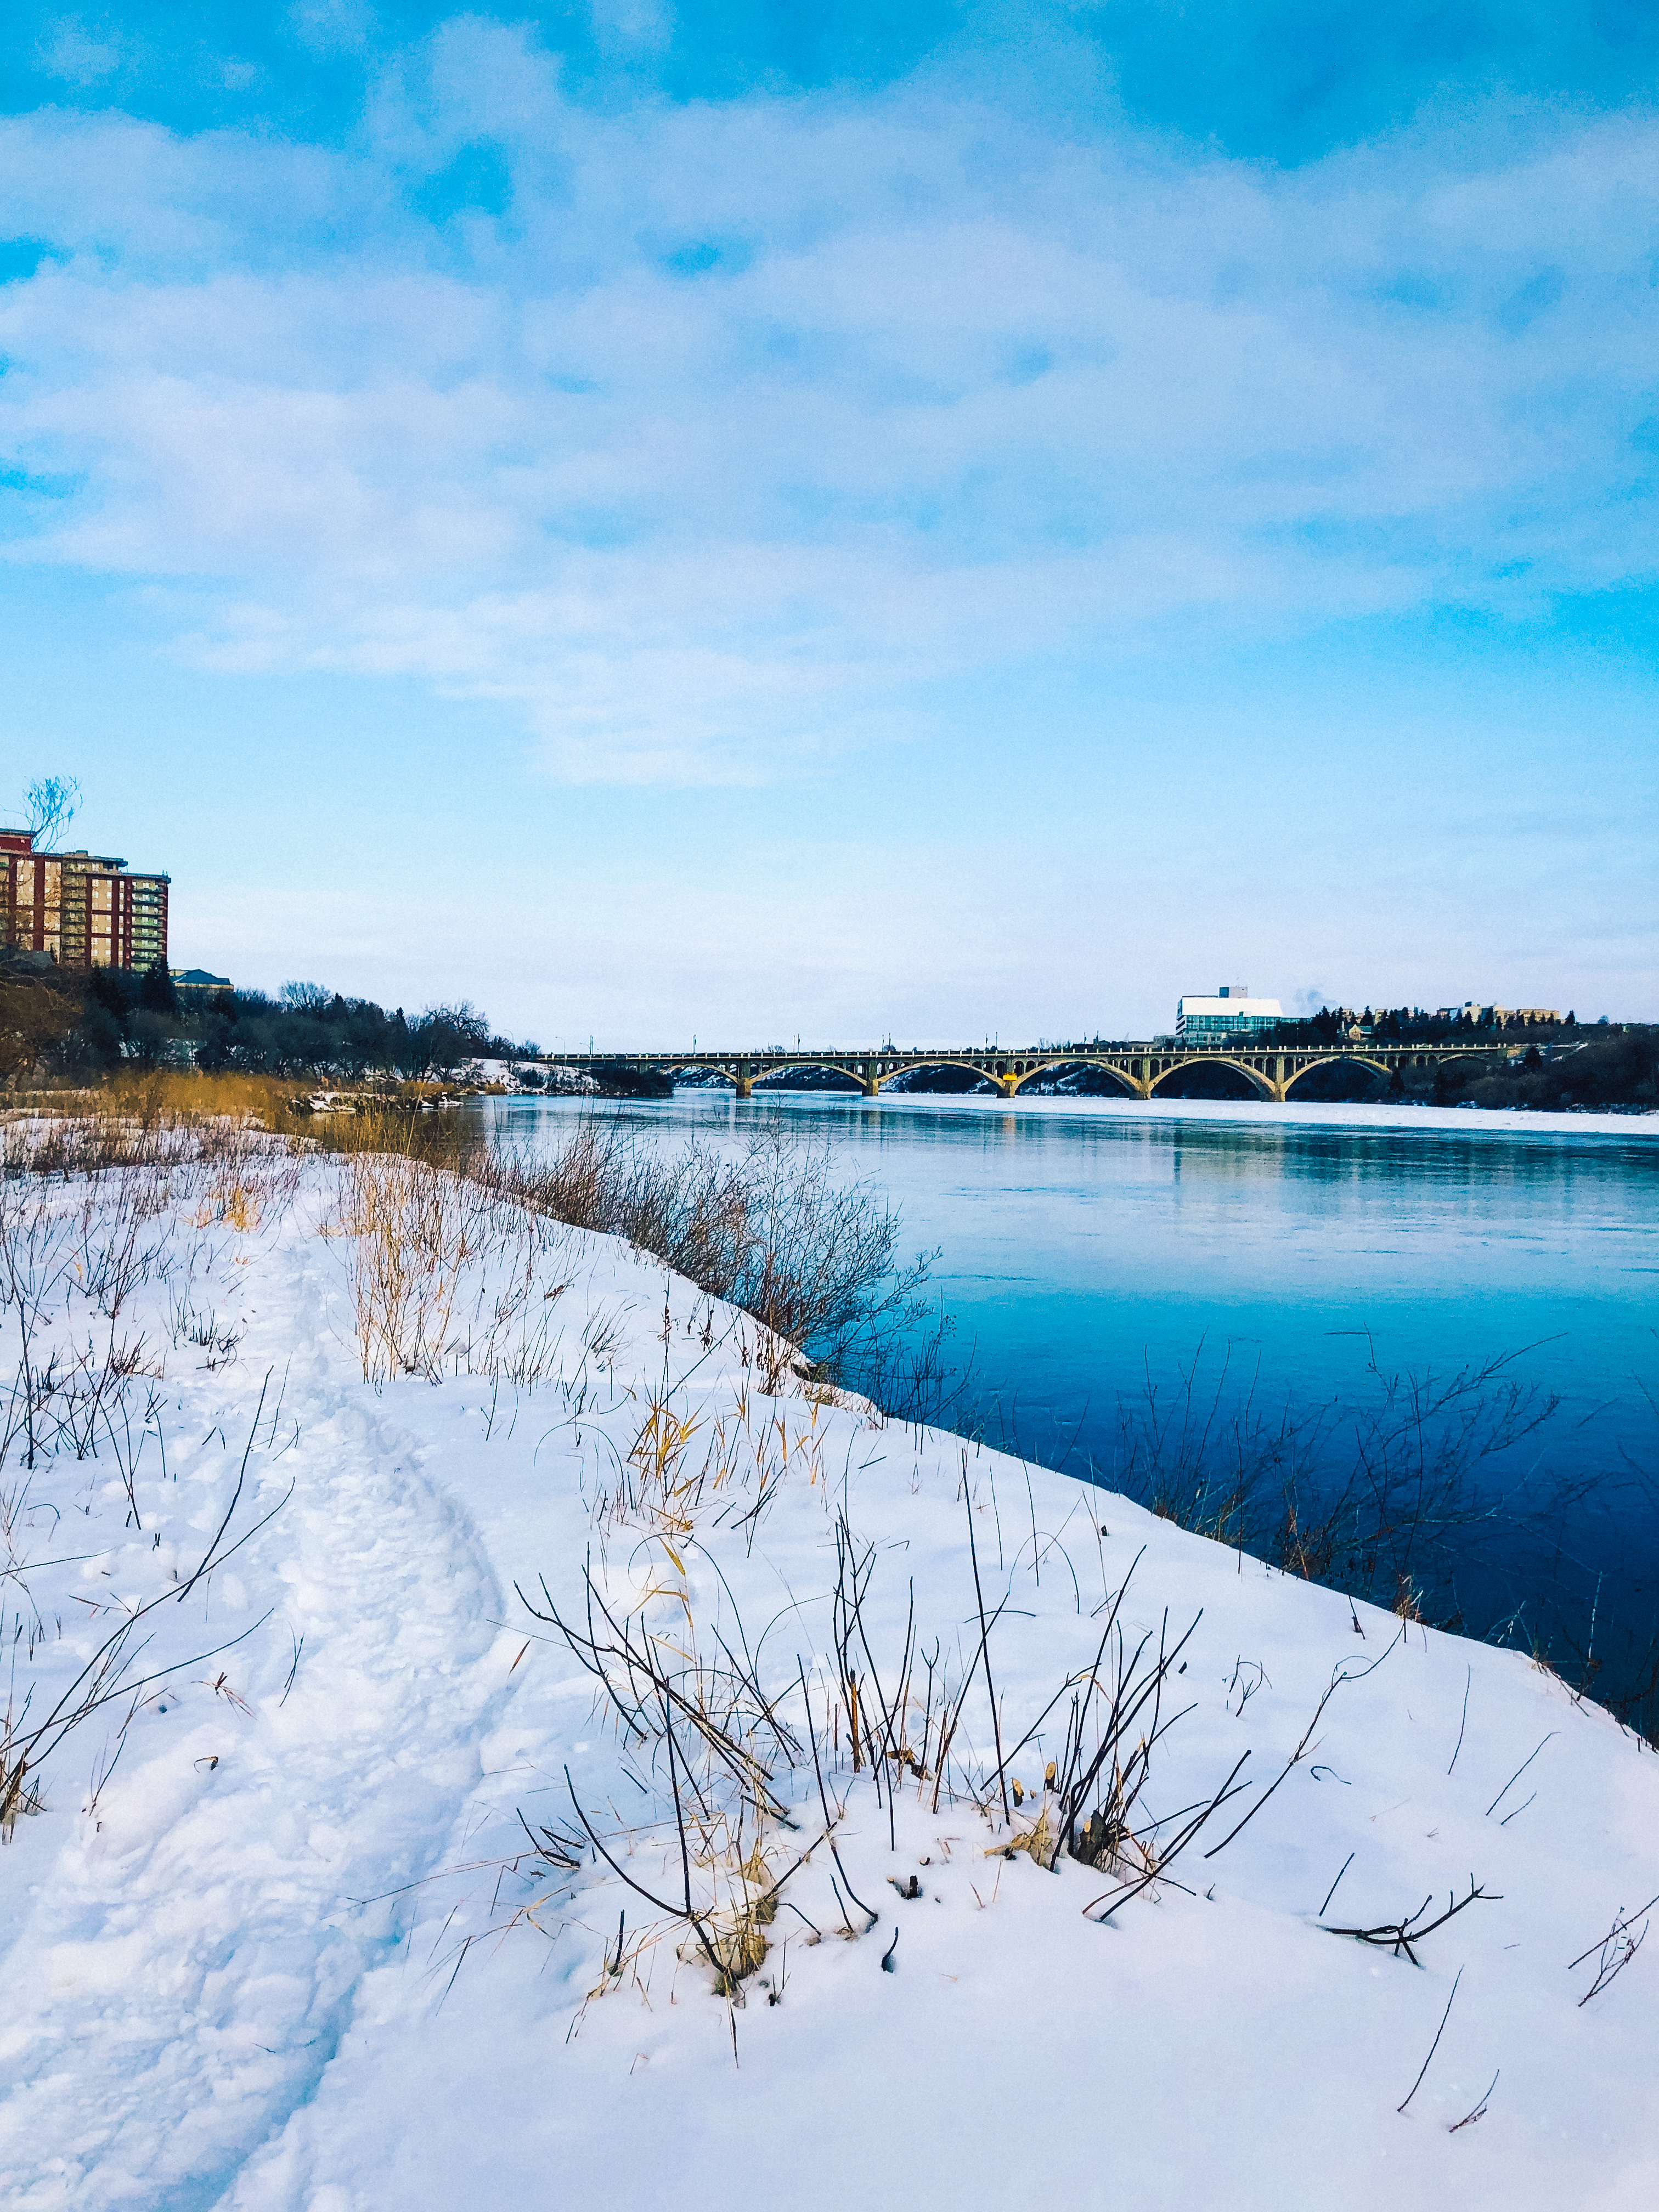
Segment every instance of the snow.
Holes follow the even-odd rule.
[[[246,1473],[227,1544],[269,1519],[183,1599],[146,1615],[139,1707],[111,1706],[64,1743],[1,1857],[1,2169],[17,2207],[233,2207],[245,2212],[605,2201],[714,2205],[748,2192],[783,2207],[1027,2203],[1644,2207],[1659,2200],[1658,1948],[1581,2005],[1615,1914],[1659,1892],[1659,1760],[1526,1657],[1447,1638],[1271,1571],[1106,1493],[807,1392],[752,1324],[616,1242],[500,1217],[450,1306],[441,1374],[365,1379],[337,1163],[243,1162],[240,1202],[225,1203],[222,1171],[179,1168],[148,1231],[152,1260],[112,1322],[70,1276],[55,1291],[48,1330],[60,1345],[143,1342],[126,1395],[137,1453],[130,1499],[111,1434],[84,1460],[64,1442],[27,1474],[15,1436],[0,1474],[14,1563],[4,1585],[12,1702],[50,1703],[125,1606],[185,1589]],[[981,1643],[969,1511],[1005,1747],[1094,1659],[1114,1592],[1133,1644],[1192,1631],[1146,1793],[1158,1814],[1209,1798],[1245,1752],[1244,1784],[1160,1881],[1097,1922],[1119,1878],[1060,1855],[1054,1872],[1006,1846],[1030,1827],[1066,1706],[1007,1765],[1028,1794],[1005,1823],[982,1669],[969,1692],[944,1791],[910,1774],[889,1808],[825,1732],[839,1516],[871,1559],[864,1631],[890,1695],[909,1618],[957,1683]],[[548,1612],[584,1625],[586,1565],[604,1600],[684,1653],[740,1650],[804,1746],[798,1661],[810,1679],[841,1869],[878,1921],[842,1908],[811,1757],[771,1765],[794,1828],[763,1833],[770,1880],[789,1865],[764,1962],[728,2002],[691,1942],[585,1845],[573,1796],[622,1869],[671,1902],[684,1876],[662,1743],[625,1743]],[[1410,1961],[1322,1927],[1321,1904],[1344,1867],[1326,1923],[1370,1926],[1483,1887]],[[118,1176],[55,1186],[88,1255],[121,1212]],[[671,1483],[711,1464],[700,1496],[650,1507],[651,1436]],[[523,1822],[580,1838],[574,1869],[532,1860]],[[714,1850],[696,1893],[745,1894]]]

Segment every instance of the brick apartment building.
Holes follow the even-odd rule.
[[[158,962],[167,965],[169,878],[164,874],[130,873],[123,859],[79,851],[48,854],[35,852],[33,832],[0,830],[0,940],[7,948],[46,955],[62,967],[82,969],[106,966],[146,972]]]

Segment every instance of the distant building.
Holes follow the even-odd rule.
[[[1510,1008],[1469,1000],[1460,1005],[1436,1009],[1437,1018],[1465,1022],[1471,1025],[1504,1028],[1511,1026],[1559,1025],[1561,1018],[1558,1010],[1544,1008]]]
[[[1250,997],[1247,984],[1221,986],[1214,995],[1185,995],[1177,1003],[1176,1039],[1181,1042],[1194,1043],[1212,1042],[1273,1027],[1285,1019],[1278,1000]]]
[[[176,990],[182,994],[210,994],[233,988],[231,980],[201,969],[173,969],[168,972]]]
[[[165,875],[130,872],[124,859],[82,852],[37,854],[29,830],[0,830],[0,942],[9,948],[45,955],[63,967],[82,969],[108,967],[145,972],[167,961],[169,878]]]

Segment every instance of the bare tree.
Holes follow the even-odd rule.
[[[37,845],[50,846],[67,829],[77,809],[82,794],[76,779],[54,776],[34,780],[27,788],[25,801],[29,827]]]

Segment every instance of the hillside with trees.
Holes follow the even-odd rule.
[[[477,1057],[529,1056],[535,1046],[512,1042],[495,1034],[486,1017],[470,1004],[431,1006],[412,1016],[307,983],[289,983],[274,998],[255,990],[179,991],[165,969],[141,976],[112,968],[73,973],[12,957],[0,964],[0,1085],[16,1089],[30,1083],[86,1082],[122,1070],[195,1066],[206,1073],[361,1079],[378,1075],[408,1079],[427,1077]]]

